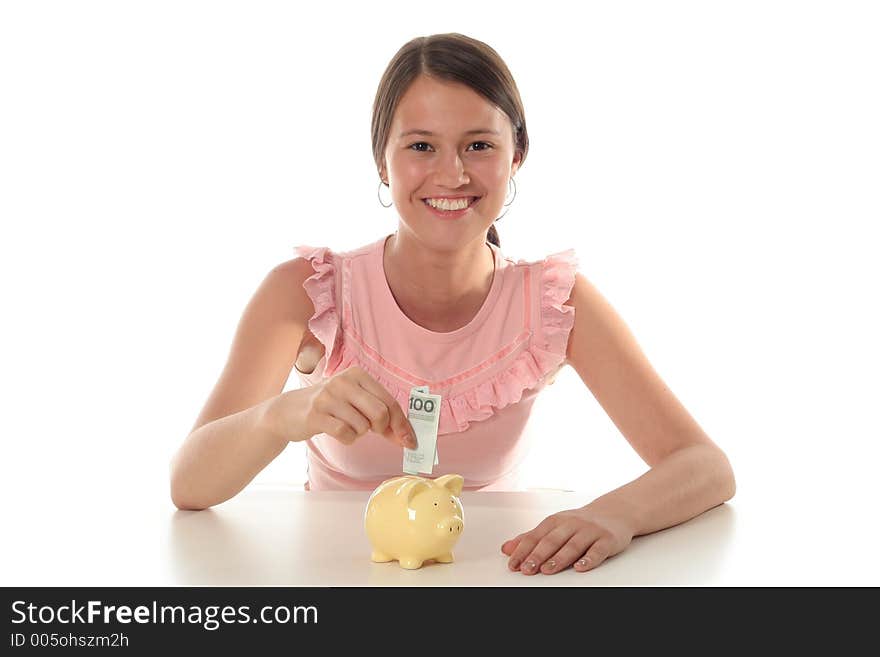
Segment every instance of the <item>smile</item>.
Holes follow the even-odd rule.
[[[466,209],[475,203],[480,197],[466,197],[462,198],[427,198],[422,200],[425,204],[435,209],[447,211],[454,211]]]

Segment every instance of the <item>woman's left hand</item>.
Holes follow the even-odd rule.
[[[592,509],[588,506],[559,512],[548,517],[532,530],[521,534],[503,544],[501,550],[509,557],[508,568],[530,576],[537,573],[551,574],[564,570],[573,564],[576,571],[583,572],[599,566],[605,559],[624,550],[631,542],[634,532],[628,519],[614,513]]]

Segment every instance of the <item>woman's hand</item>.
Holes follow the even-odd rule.
[[[634,534],[630,521],[618,513],[599,510],[588,505],[581,508],[559,512],[548,517],[532,530],[519,535],[503,544],[502,552],[510,557],[508,567],[529,576],[538,573],[551,574],[564,570],[573,564],[576,571],[583,572],[600,565],[605,559],[622,551],[630,544]]]
[[[276,432],[290,436],[290,440],[304,440],[323,432],[346,444],[350,444],[370,430],[393,442],[409,448],[416,448],[415,433],[400,405],[381,384],[360,367],[352,366],[315,385],[291,391],[279,396],[277,406],[270,411],[272,418],[271,423]]]

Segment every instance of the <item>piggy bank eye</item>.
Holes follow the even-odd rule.
[[[433,504],[435,507],[439,505],[437,504],[439,503],[435,502]]]

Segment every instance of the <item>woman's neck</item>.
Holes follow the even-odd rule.
[[[407,242],[398,232],[388,238],[384,244],[383,265],[389,287],[401,311],[415,323],[429,330],[440,332],[449,332],[467,325],[479,311],[490,291],[494,276],[495,258],[490,246],[482,241],[452,252],[442,252],[429,249],[416,242]]]

